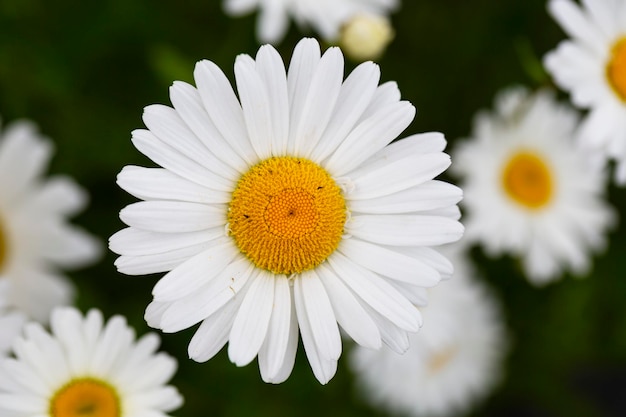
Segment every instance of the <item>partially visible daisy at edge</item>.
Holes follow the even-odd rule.
[[[503,361],[508,350],[508,337],[500,305],[496,297],[483,283],[478,280],[465,257],[458,249],[448,248],[443,253],[451,258],[455,266],[454,277],[438,286],[428,290],[428,305],[423,308],[424,325],[420,332],[411,335],[411,347],[402,356],[384,347],[378,351],[357,346],[349,354],[349,364],[356,377],[356,384],[363,399],[373,406],[403,416],[438,417],[464,415],[486,397],[502,379],[504,367]]]
[[[93,262],[102,252],[101,243],[82,229],[69,223],[67,218],[80,212],[87,204],[87,195],[70,177],[63,175],[55,175],[48,178],[43,177],[53,152],[52,142],[40,134],[34,124],[28,121],[15,121],[6,126],[0,134],[0,281],[7,280],[10,284],[7,299],[8,305],[22,311],[32,318],[44,322],[48,320],[49,313],[55,306],[69,304],[73,297],[73,286],[61,273],[62,269],[81,267]]]
[[[626,0],[582,1],[582,6],[570,0],[551,0],[548,5],[549,12],[572,39],[561,42],[556,49],[548,53],[544,59],[545,66],[554,79],[557,85],[570,93],[573,103],[580,108],[589,110],[582,124],[579,136],[580,143],[589,150],[598,153],[602,159],[611,159],[617,162],[615,180],[622,185],[626,183]]]
[[[14,339],[18,336],[24,323],[26,322],[26,317],[23,313],[7,307],[8,302],[9,282],[3,279],[0,283],[0,358],[9,352]]]
[[[399,6],[400,0],[224,0],[224,9],[227,14],[235,16],[247,14],[258,8],[258,13],[256,30],[259,41],[263,43],[275,43],[281,41],[288,29],[290,17],[302,28],[311,28],[327,41],[335,42],[339,36],[340,28],[356,16],[367,15],[384,17]]]
[[[153,288],[153,299],[144,316],[150,326],[174,333],[202,322],[189,345],[189,356],[198,362],[210,359],[228,342],[229,360],[241,367],[257,358],[264,382],[280,383],[289,377],[294,364],[299,332],[314,375],[324,384],[334,376],[342,349],[339,326],[359,344],[378,349],[383,341],[397,351],[408,349],[408,332],[417,332],[423,320],[414,304],[423,300],[424,291],[452,273],[452,264],[431,247],[458,240],[463,232],[456,203],[463,197],[459,187],[433,179],[448,167],[451,159],[443,152],[446,142],[441,133],[417,134],[388,145],[414,120],[415,108],[402,99],[394,81],[379,85],[380,69],[370,61],[359,66],[343,81],[343,57],[339,48],[329,48],[322,56],[317,41],[306,38],[297,44],[287,72],[274,47],[261,46],[255,60],[246,54],[237,57],[234,70],[240,102],[223,72],[210,60],[197,63],[194,74],[197,87],[178,81],[169,89],[173,108],[161,105],[147,106],[142,117],[148,129],[133,131],[133,145],[163,168],[125,167],[118,176],[118,185],[143,201],[124,207],[119,216],[129,227],[110,237],[110,249],[121,255],[116,262],[119,271],[131,275],[168,272]]]
[[[509,253],[520,258],[527,278],[533,284],[542,285],[560,278],[565,271],[583,275],[590,266],[592,254],[600,251],[606,246],[606,233],[614,226],[616,218],[614,211],[605,200],[606,175],[582,148],[573,145],[579,119],[578,113],[567,105],[558,103],[550,91],[545,90],[534,93],[520,87],[505,90],[496,97],[494,113],[481,112],[475,117],[472,135],[453,150],[454,172],[459,175],[464,194],[464,223],[467,229],[464,240],[480,243],[491,256]]]
[[[115,315],[105,323],[99,310],[92,309],[84,316],[74,307],[58,307],[51,314],[51,334],[38,323],[29,323],[24,328],[23,335],[17,338],[13,346],[15,357],[0,359],[0,414],[4,417],[64,417],[81,416],[134,417],[143,416],[166,417],[167,413],[180,407],[183,401],[176,388],[167,384],[177,369],[176,360],[164,353],[158,352],[159,338],[154,334],[148,334],[136,340],[134,330],[128,326],[124,317]]]

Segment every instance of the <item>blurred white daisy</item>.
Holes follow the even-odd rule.
[[[570,0],[551,0],[549,4],[549,11],[572,39],[561,42],[557,49],[547,54],[544,61],[547,69],[560,87],[570,92],[573,103],[579,107],[590,110],[580,129],[580,141],[587,148],[617,161],[616,180],[621,183],[626,183],[626,0],[605,0],[599,1],[583,0],[581,6]]]
[[[18,336],[26,319],[25,315],[18,311],[8,308],[9,282],[5,280],[0,280],[0,357],[8,353],[13,340]]]
[[[90,310],[84,318],[77,309],[69,307],[59,307],[52,312],[51,321],[52,334],[45,331],[39,323],[29,323],[24,328],[24,335],[17,338],[13,346],[15,357],[0,359],[0,415],[7,417],[76,417],[80,416],[123,417],[149,416],[162,417],[182,404],[182,398],[175,388],[166,384],[175,372],[177,365],[176,360],[163,353],[156,353],[160,339],[154,334],[148,334],[135,341],[135,333],[122,316],[115,316],[105,323],[99,310]]]
[[[322,57],[316,40],[306,39],[297,44],[288,72],[274,47],[262,46],[254,60],[248,55],[239,55],[234,66],[240,102],[222,71],[210,60],[197,63],[194,76],[198,88],[177,81],[169,91],[174,108],[159,105],[147,106],[143,119],[149,130],[133,131],[133,143],[140,151],[164,168],[125,167],[117,178],[120,186],[143,201],[123,208],[119,216],[129,227],[110,237],[110,248],[122,256],[115,262],[121,273],[142,274],[169,271],[156,285],[145,317],[150,325],[172,333],[202,322],[189,347],[190,358],[206,362],[229,341],[228,356],[238,367],[248,364],[258,355],[262,379],[276,383],[287,379],[294,364],[299,328],[307,356],[317,379],[326,384],[334,374],[342,350],[338,324],[359,344],[379,348],[381,340],[400,351],[408,347],[408,332],[417,331],[421,324],[420,314],[410,301],[451,272],[451,264],[430,247],[459,239],[464,229],[458,221],[459,188],[433,179],[450,165],[443,135],[436,133],[416,134],[388,146],[412,121],[416,109],[401,98],[394,82],[379,85],[379,67],[371,62],[360,65],[343,82],[343,58],[339,48],[330,48]]]
[[[570,269],[576,273],[584,273],[590,264],[590,253],[604,248],[606,232],[614,222],[613,212],[604,199],[605,174],[590,163],[587,154],[572,144],[578,122],[578,115],[574,109],[558,103],[550,92],[543,91],[530,95],[524,88],[506,90],[497,97],[495,114],[481,113],[476,117],[472,137],[454,150],[455,169],[463,178],[466,236],[471,241],[479,241],[492,256],[507,252],[522,258],[527,277],[532,283],[541,284],[558,279],[563,270]]]
[[[69,177],[58,175],[46,179],[42,177],[53,151],[51,142],[40,135],[32,122],[18,121],[8,125],[0,135],[0,281],[5,279],[11,283],[8,298],[8,304],[24,312],[36,320],[46,321],[52,308],[70,302],[73,291],[71,284],[59,273],[59,269],[83,266],[95,260],[101,251],[101,244],[81,229],[68,223],[67,218],[83,209],[87,201],[86,193]]]
[[[339,43],[347,56],[354,60],[359,61],[373,60],[380,57],[389,43],[394,38],[394,31],[388,18],[380,15],[358,14],[347,21],[342,27],[340,32]]]
[[[455,266],[454,277],[436,287],[428,290],[428,306],[422,309],[424,325],[420,332],[410,336],[411,346],[402,356],[386,348],[377,351],[356,346],[350,354],[349,362],[357,378],[357,383],[365,400],[371,404],[399,415],[422,416],[442,416],[461,415],[489,394],[501,377],[504,357],[508,346],[502,312],[495,296],[475,279],[464,260],[458,256],[451,258]]]
[[[274,43],[279,42],[284,36],[288,28],[290,17],[302,28],[310,27],[329,42],[337,40],[339,31],[344,24],[356,15],[365,14],[385,16],[399,5],[399,0],[224,0],[224,8],[227,14],[236,16],[246,14],[258,9],[257,28],[257,37],[261,42]]]

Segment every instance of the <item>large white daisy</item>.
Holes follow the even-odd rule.
[[[549,4],[549,11],[572,39],[560,43],[557,49],[547,54],[544,61],[546,67],[560,87],[570,92],[573,103],[579,107],[590,110],[580,130],[580,141],[586,148],[597,151],[617,161],[616,180],[621,183],[626,183],[626,0],[583,0],[581,6],[570,0],[551,0]]]
[[[421,324],[420,312],[409,302],[453,269],[449,262],[430,247],[459,239],[464,229],[458,221],[461,192],[456,186],[431,179],[449,166],[444,137],[438,133],[416,134],[388,146],[412,121],[415,111],[411,104],[402,100],[394,82],[379,85],[379,67],[371,62],[360,65],[343,82],[343,58],[339,48],[331,48],[321,57],[318,42],[308,38],[297,44],[288,71],[274,48],[262,46],[255,59],[241,54],[234,63],[239,100],[221,70],[209,60],[197,63],[194,75],[197,87],[176,81],[169,92],[174,108],[158,105],[146,107],[143,118],[148,130],[133,131],[133,145],[163,168],[125,167],[117,178],[121,187],[144,201],[125,207],[119,216],[129,227],[110,238],[110,248],[122,256],[115,262],[121,273],[142,274],[169,271],[156,285],[145,317],[150,325],[172,333],[202,322],[189,347],[190,358],[205,362],[229,342],[228,353],[234,364],[245,366],[257,356],[264,381],[281,382],[289,376],[295,359],[299,328],[305,349],[316,377],[324,384],[333,376],[342,349],[338,324],[359,344],[379,348],[381,340],[400,351],[408,347],[408,332],[417,331]]]
[[[10,281],[8,303],[37,320],[45,321],[54,306],[70,303],[73,287],[58,271],[63,268],[79,267],[93,261],[101,252],[101,244],[81,229],[68,223],[66,218],[84,209],[88,196],[70,177],[59,175],[46,179],[42,178],[53,151],[51,142],[39,134],[32,122],[18,121],[6,126],[0,137],[0,280]]]
[[[411,347],[402,356],[386,348],[377,351],[357,346],[350,353],[350,364],[364,399],[371,404],[399,415],[422,416],[442,416],[463,415],[490,392],[501,377],[504,357],[507,350],[507,338],[502,313],[496,298],[484,285],[475,279],[466,262],[458,256],[454,257],[455,273],[451,279],[428,291],[428,306],[422,309],[425,322],[420,332],[411,335]]]
[[[163,417],[182,404],[182,398],[175,388],[166,384],[175,372],[177,365],[176,360],[163,353],[156,353],[160,339],[154,334],[148,334],[135,341],[135,331],[128,326],[123,316],[115,316],[105,323],[99,310],[90,310],[84,318],[76,308],[60,307],[53,311],[51,318],[52,334],[48,333],[39,323],[30,323],[25,326],[23,336],[17,338],[13,346],[15,357],[0,359],[0,414],[4,417],[77,417],[81,416],[106,417],[140,417],[144,416]]]
[[[0,357],[8,353],[11,345],[20,332],[22,327],[26,320],[25,315],[8,307],[9,287],[9,282],[3,279],[0,283]]]
[[[476,117],[472,137],[460,145],[454,152],[456,172],[461,175],[465,199],[467,239],[480,242],[491,256],[507,252],[521,257],[529,280],[538,285],[557,279],[566,268],[578,273],[584,273],[590,262],[590,253],[604,247],[606,230],[613,224],[613,213],[604,199],[605,175],[590,162],[587,154],[572,143],[579,119],[575,109],[558,103],[550,92],[542,91],[531,95],[524,88],[509,89],[500,94],[493,114],[481,113]]]
[[[302,27],[310,27],[320,34],[324,39],[332,41],[337,40],[340,28],[350,19],[360,14],[386,15],[398,6],[399,0],[224,0],[224,8],[227,13],[233,15],[240,15],[249,13],[258,7],[257,37],[262,42],[274,43],[280,41],[286,33],[290,17]]]

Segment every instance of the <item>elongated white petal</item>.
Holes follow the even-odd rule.
[[[226,211],[224,207],[194,203],[166,201],[146,201],[131,204],[120,211],[120,219],[129,226],[148,231],[167,233],[193,232],[226,225]]]
[[[114,234],[109,240],[109,248],[114,252],[121,255],[136,256],[160,254],[208,242],[224,236],[224,229],[220,227],[194,232],[182,233],[163,233],[146,231],[130,227],[128,227]]]

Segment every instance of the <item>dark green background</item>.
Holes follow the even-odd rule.
[[[154,103],[169,104],[168,87],[175,79],[191,81],[194,62],[205,57],[217,63],[232,80],[232,66],[237,53],[255,54],[258,46],[254,36],[255,15],[231,20],[223,14],[220,1],[90,0],[0,0],[0,113],[5,123],[20,117],[35,120],[44,134],[54,139],[57,150],[50,172],[71,174],[91,192],[91,207],[75,221],[105,240],[123,226],[117,216],[119,209],[134,200],[115,185],[115,175],[127,164],[153,165],[130,145],[130,131],[142,127],[142,107]],[[472,415],[483,416],[619,416],[625,405],[626,383],[626,259],[624,255],[625,231],[620,227],[611,234],[609,252],[595,259],[595,269],[584,280],[566,276],[562,281],[539,290],[529,285],[512,259],[489,260],[477,249],[471,252],[481,273],[501,298],[513,339],[504,382]],[[380,62],[383,81],[396,80],[404,96],[418,108],[417,117],[405,134],[441,130],[453,146],[455,139],[469,135],[473,115],[478,109],[491,107],[493,95],[502,88],[517,83],[534,88],[551,83],[540,66],[540,58],[566,36],[547,14],[544,0],[405,0],[401,10],[392,16],[397,36]],[[383,415],[365,405],[355,394],[352,378],[342,356],[336,377],[323,387],[313,377],[302,349],[290,380],[278,387],[262,383],[256,363],[237,369],[223,352],[203,365],[187,359],[186,346],[194,330],[163,336],[163,348],[179,359],[179,371],[173,381],[186,398],[186,404],[174,414],[181,417],[228,416],[370,416]],[[113,265],[115,256],[109,252],[95,267],[70,274],[79,289],[78,305],[84,310],[95,305],[108,315],[123,313],[141,335],[147,331],[142,312],[150,300],[150,291],[158,277],[128,277],[117,273]],[[278,49],[287,60],[295,44],[305,34],[293,27]],[[609,188],[609,200],[622,213],[626,207],[625,189]]]

